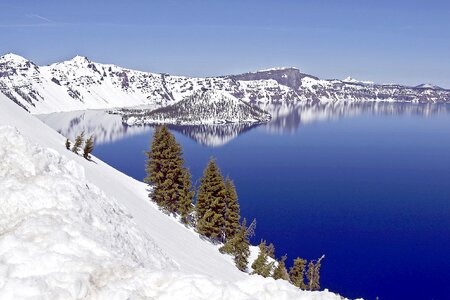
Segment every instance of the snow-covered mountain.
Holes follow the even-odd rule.
[[[141,109],[121,109],[116,112],[123,115],[123,120],[127,125],[144,124],[167,124],[190,125],[195,125],[241,123],[263,123],[269,121],[271,118],[270,114],[255,106],[238,99],[227,92],[216,90],[200,90],[178,102],[170,105],[153,110]]]
[[[342,300],[340,296],[327,291],[313,292],[302,291],[283,280],[275,280],[241,272],[235,267],[231,257],[219,253],[218,246],[200,238],[198,234],[182,225],[174,218],[162,213],[148,198],[147,186],[127,176],[94,157],[89,161],[64,148],[65,138],[0,94],[0,204],[0,299],[205,299],[292,299],[315,300]]]
[[[436,85],[428,83],[424,83],[424,84],[417,85],[416,88],[429,89],[433,89],[437,90],[444,89]]]
[[[27,110],[35,114],[63,111],[103,108],[128,107],[141,105],[164,106],[175,103],[201,89],[211,89],[225,91],[237,98],[249,103],[271,104],[276,103],[318,103],[348,101],[354,102],[373,101],[390,101],[436,103],[450,102],[450,90],[418,87],[408,87],[394,84],[382,85],[352,80],[323,80],[301,72],[295,68],[277,68],[236,75],[201,78],[152,73],[127,69],[110,64],[95,63],[85,57],[77,56],[70,60],[45,66],[39,66],[20,56],[13,54],[6,54],[0,58],[0,91],[13,101]]]

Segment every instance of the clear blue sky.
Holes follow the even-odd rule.
[[[382,83],[395,82],[414,85],[424,82],[430,82],[450,88],[450,1],[393,1],[348,0],[272,1],[254,0],[126,1],[46,1],[4,1],[0,2],[0,53],[14,52],[28,58],[41,65],[63,60],[79,54],[100,62],[111,63],[135,69],[184,75],[202,76],[230,74],[277,66],[295,66],[305,72],[324,78],[343,78],[350,75],[360,80],[371,80]]]

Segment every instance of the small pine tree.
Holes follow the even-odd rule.
[[[225,241],[233,238],[235,234],[239,231],[240,223],[239,225],[240,217],[240,209],[238,201],[238,198],[234,183],[231,179],[227,177],[225,181],[226,196],[225,199]]]
[[[67,138],[65,144],[66,149],[69,150],[70,150],[71,144],[70,140]]]
[[[278,262],[277,266],[274,271],[272,277],[277,280],[277,279],[281,279],[289,281],[290,279],[290,278],[285,265],[285,260],[286,262],[287,257],[285,254]]]
[[[270,277],[273,272],[275,263],[275,261],[272,261],[268,263],[263,270],[262,276],[265,277]]]
[[[178,210],[180,214],[182,223],[187,225],[189,222],[189,217],[193,209],[193,202],[194,192],[191,187],[191,175],[187,169],[183,169],[183,178],[179,197],[178,204]]]
[[[78,136],[77,136],[74,145],[73,143],[72,151],[77,154],[84,141],[84,131],[82,131],[82,133]]]
[[[259,252],[258,256],[251,266],[253,270],[252,274],[256,274],[260,275],[264,277],[268,277],[270,274],[273,264],[269,264],[268,261],[267,248],[266,241],[262,240],[260,244],[259,245]]]
[[[321,260],[325,257],[324,255],[321,257],[314,263],[314,261],[310,261],[309,265],[308,266],[307,276],[308,282],[308,289],[312,291],[315,291],[320,290],[320,274]]]
[[[94,148],[94,144],[93,137],[92,134],[86,141],[85,143],[83,157],[88,160],[90,160],[90,155],[92,152]]]
[[[275,259],[275,248],[273,244],[274,243],[270,243],[267,248],[267,250],[268,256],[274,259]]]
[[[313,290],[312,288],[315,284],[315,266],[313,261],[310,261],[308,265],[308,270],[307,268],[306,276],[308,281],[307,288],[309,290]]]
[[[294,260],[294,263],[289,272],[291,283],[301,289],[306,289],[306,286],[304,280],[306,265],[307,261],[299,257]]]
[[[200,234],[217,241],[225,241],[225,235],[224,231],[225,227],[225,206],[226,190],[223,177],[213,158],[209,162],[204,172],[199,189],[196,205],[197,221],[197,229]]]
[[[231,239],[226,242],[219,250],[221,253],[225,253],[232,254],[237,268],[243,272],[247,271],[248,259],[250,255],[249,244],[250,246],[249,240],[252,235],[254,231],[254,227],[256,223],[254,221],[247,229],[245,217],[236,235]]]

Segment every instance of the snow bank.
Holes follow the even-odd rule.
[[[50,290],[56,298],[81,298],[129,276],[137,266],[153,270],[176,270],[176,264],[164,254],[148,235],[138,230],[133,221],[113,199],[108,199],[103,192],[85,180],[84,169],[73,161],[67,160],[55,151],[39,147],[30,143],[12,127],[2,126],[0,130],[0,154],[3,159],[0,163],[0,233],[0,257],[3,281],[0,292],[4,296],[31,296],[44,295]]]

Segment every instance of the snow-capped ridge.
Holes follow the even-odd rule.
[[[421,84],[414,87],[416,88],[431,89],[435,89],[442,90],[443,88],[439,86],[429,83],[423,83],[425,84]]]
[[[350,76],[347,77],[341,81],[349,83],[366,84],[372,85],[376,84],[372,81],[368,81],[360,80],[355,79]]]
[[[77,55],[72,58],[73,59],[68,60],[68,62],[83,63],[91,63],[91,61],[88,57],[79,55]]]
[[[249,72],[252,73],[268,72],[275,71],[294,70],[296,70],[300,71],[300,69],[296,67],[288,66],[284,67],[272,67],[270,68],[257,70],[253,72]]]
[[[397,85],[386,85],[374,84],[368,81],[343,80],[323,80],[309,74],[301,73],[299,69],[290,67],[276,68],[234,75],[201,78],[155,73],[133,70],[109,64],[96,63],[83,56],[77,56],[67,61],[39,67],[33,63],[15,55],[5,55],[0,66],[0,91],[11,100],[32,113],[38,114],[62,111],[70,111],[90,109],[106,109],[147,105],[158,106],[168,106],[180,101],[202,89],[211,89],[224,91],[247,103],[255,104],[312,103],[381,101],[428,103],[450,103],[450,90],[427,88],[419,88]]]
[[[24,63],[30,61],[22,56],[12,53],[8,53],[1,56],[0,57],[0,62],[9,62]]]

